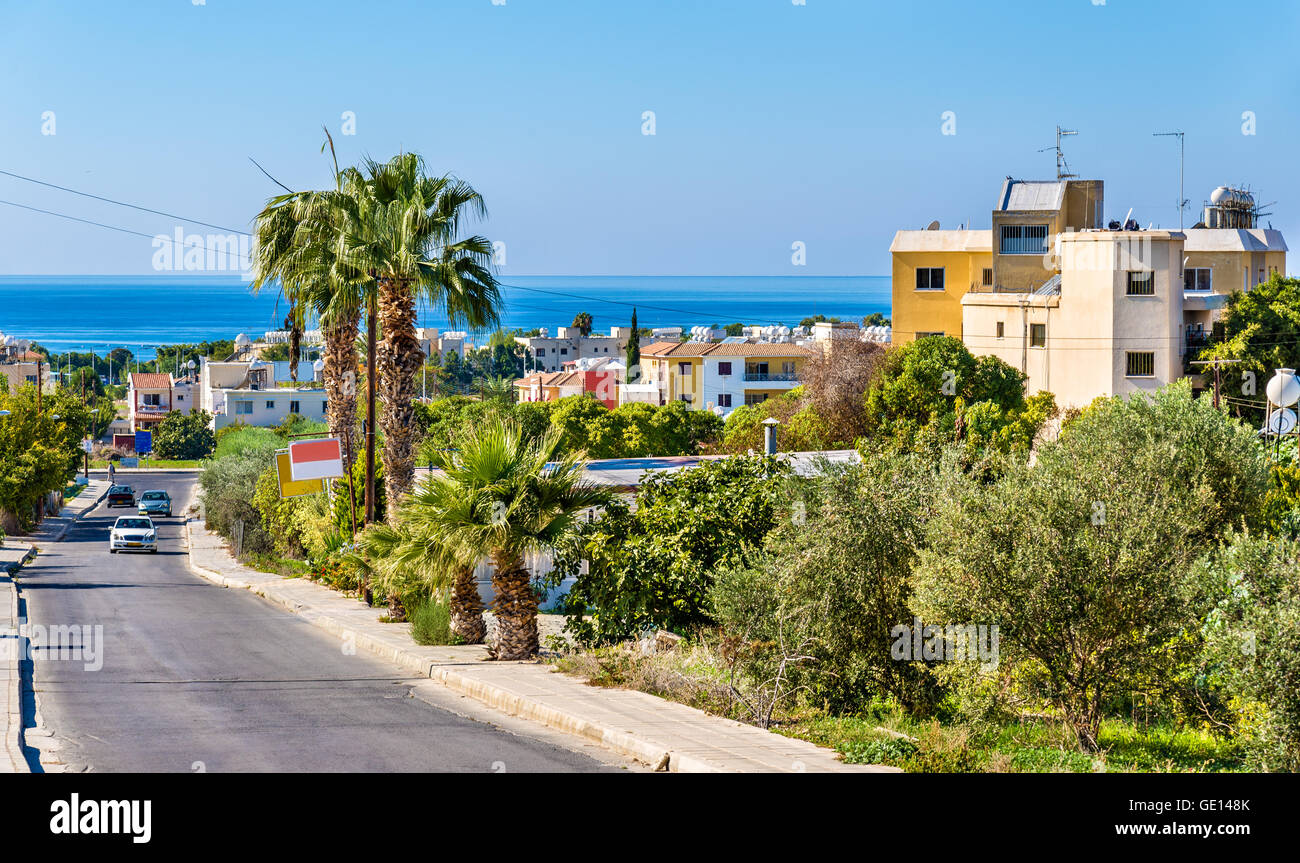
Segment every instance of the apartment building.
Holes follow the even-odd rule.
[[[1083,407],[1097,397],[1152,391],[1184,375],[1187,353],[1182,266],[1185,235],[1176,231],[1095,231],[1060,236],[1061,274],[1039,290],[1024,292],[971,292],[962,298],[964,342],[974,355],[994,355],[1028,375],[1027,392],[1051,391],[1061,407]]]
[[[1208,340],[1230,292],[1250,289],[1276,274],[1285,274],[1287,247],[1280,231],[1259,227],[1259,213],[1249,192],[1220,186],[1209,198],[1201,220],[1187,230],[1140,230],[1133,219],[1102,221],[1104,200],[1101,180],[1020,181],[1007,179],[992,212],[992,228],[985,231],[898,231],[893,242],[893,341],[900,344],[928,335],[960,336],[973,353],[997,355],[1029,376],[1028,391],[1051,390],[1063,406],[1082,406],[1098,396],[1153,389],[1192,371],[1190,361]]]
[[[454,352],[463,359],[466,349],[470,345],[467,331],[440,331],[436,328],[417,328],[416,334],[422,350],[426,357],[445,357],[447,353]]]
[[[515,341],[526,349],[525,363],[528,369],[539,371],[561,371],[566,363],[584,359],[618,359],[624,356],[631,333],[631,327],[611,327],[609,335],[594,334],[583,336],[578,327],[559,327],[555,336],[550,336],[548,330],[543,329],[538,336],[516,337]]]
[[[15,392],[21,387],[28,384],[35,385],[39,376],[44,393],[53,393],[56,389],[55,379],[48,364],[41,355],[32,352],[24,351],[8,355],[0,356],[0,375],[7,380],[9,392]]]
[[[891,245],[892,267],[892,341],[898,345],[926,335],[962,336],[961,298],[969,291],[1033,291],[1060,272],[1050,252],[1054,238],[1059,234],[1103,227],[1104,185],[1102,180],[1025,181],[1006,178],[992,210],[992,229],[939,230],[937,221],[925,230],[898,230]]]
[[[656,342],[641,349],[642,381],[624,388],[623,401],[646,401],[663,405],[671,401],[684,401],[691,407],[712,410],[723,417],[739,406],[756,404],[797,387],[804,364],[811,354],[808,347],[791,343],[724,342],[720,343],[688,342]]]

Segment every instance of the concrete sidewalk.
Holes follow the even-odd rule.
[[[34,543],[47,542],[56,542],[61,540],[73,523],[82,518],[105,498],[111,485],[106,479],[91,479],[84,490],[67,502],[61,511],[56,515],[48,515],[41,522],[37,530],[22,539]]]
[[[18,633],[20,621],[18,593],[12,575],[38,551],[36,544],[61,540],[73,523],[90,511],[106,496],[110,485],[106,480],[92,479],[78,496],[69,501],[57,515],[47,516],[35,531],[19,540],[6,537],[0,551],[0,689],[0,700],[3,704],[3,750],[0,754],[0,773],[29,773],[30,769],[23,752],[20,662],[24,640]]]
[[[226,549],[223,540],[195,519],[187,522],[191,569],[222,586],[248,589],[339,636],[342,650],[363,649],[381,656],[419,676],[427,677],[502,712],[534,721],[601,744],[618,753],[663,770],[678,772],[900,772],[891,767],[843,764],[833,751],[715,716],[640,692],[592,687],[539,663],[490,662],[483,646],[419,646],[410,639],[409,624],[379,623],[380,611],[308,580],[285,578],[252,570],[237,563]]]

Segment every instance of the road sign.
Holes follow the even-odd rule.
[[[343,477],[344,473],[341,442],[338,438],[318,439],[291,442],[288,450],[292,477],[293,481],[314,480]]]
[[[128,457],[124,456],[120,458],[120,467],[127,468],[135,468],[139,466],[139,459],[135,457]]]
[[[276,465],[280,496],[284,498],[289,498],[324,493],[324,479],[316,479],[295,481],[292,477],[289,451],[283,450],[276,452]]]
[[[135,452],[139,455],[149,454],[152,450],[152,435],[151,431],[135,431]]]

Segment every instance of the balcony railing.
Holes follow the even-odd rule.
[[[797,373],[756,373],[746,372],[743,377],[745,382],[794,382],[799,380]]]

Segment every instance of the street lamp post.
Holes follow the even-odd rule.
[[[91,451],[92,446],[95,418],[100,409],[92,409],[91,412],[90,424],[85,442],[83,443],[84,457],[83,477],[88,481],[89,456]]]

